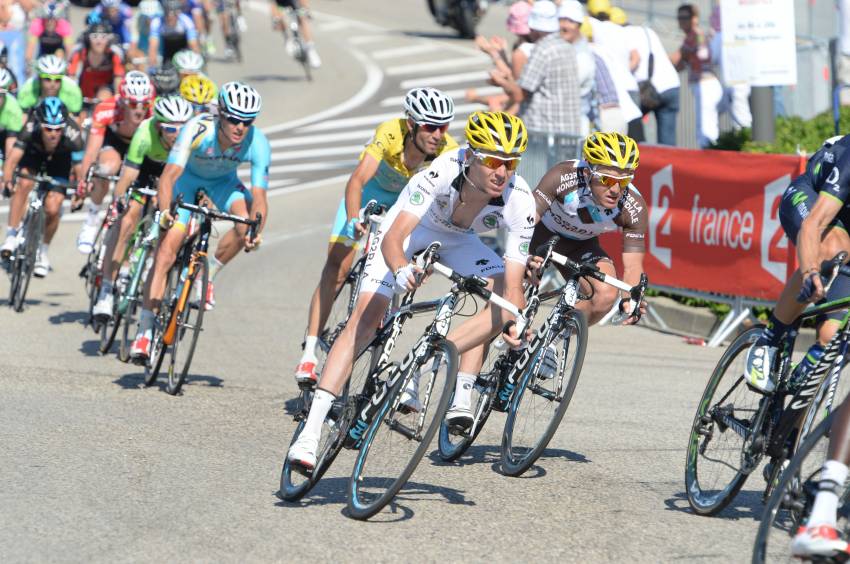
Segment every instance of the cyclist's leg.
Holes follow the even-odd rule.
[[[91,253],[96,235],[101,222],[99,215],[103,201],[109,190],[109,181],[99,178],[92,178],[93,187],[89,196],[90,200],[87,211],[87,216],[82,225],[77,238],[77,246],[79,251],[84,254]],[[116,175],[120,169],[123,157],[116,147],[106,144],[112,136],[110,131],[106,136],[105,145],[101,150],[94,165],[98,173],[106,175]]]
[[[7,233],[7,241],[4,245],[4,251],[11,250],[7,248],[11,236],[13,240],[23,220],[27,205],[29,194],[33,187],[34,183],[30,180],[19,178],[16,183],[15,191],[11,198],[9,213]],[[28,168],[21,167],[21,171],[27,174],[32,174]]]
[[[292,4],[298,19],[300,29],[305,42],[311,45],[314,41],[313,37],[312,26],[310,20],[310,9],[308,0],[292,0]]]
[[[58,228],[61,215],[61,207],[65,197],[64,188],[60,188],[61,192],[51,190],[46,197],[44,206],[45,210],[45,228],[43,236],[43,243],[45,246],[50,244]]]
[[[619,291],[614,287],[594,279],[589,280],[582,279],[580,289],[582,294],[591,295],[591,300],[580,300],[575,308],[583,312],[587,320],[588,326],[598,323],[611,309],[617,301]],[[605,274],[616,277],[616,269],[612,260],[599,243],[598,238],[583,241],[560,239],[556,245],[556,251],[578,262],[590,262],[594,264]],[[563,267],[557,265],[563,276],[567,279],[571,274]]]
[[[124,257],[124,253],[129,240],[130,236],[138,224],[141,219],[144,207],[144,203],[132,198],[127,202],[127,207],[120,220],[115,222],[110,228],[110,232],[117,232],[117,236],[108,236],[107,239],[106,259],[103,267],[103,278],[110,281],[114,280],[116,272],[120,267],[120,262]]]

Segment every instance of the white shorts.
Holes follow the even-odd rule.
[[[403,242],[403,248],[408,261],[415,254],[424,250],[432,243],[438,240],[441,244],[438,262],[465,276],[477,275],[487,279],[504,273],[504,261],[474,233],[454,233],[443,231],[437,231],[420,224],[414,230]],[[376,293],[391,298],[394,292],[394,275],[388,267],[380,250],[383,236],[391,227],[395,217],[387,217],[368,248],[364,275],[361,285],[360,292]]]

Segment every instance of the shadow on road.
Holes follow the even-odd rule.
[[[257,74],[245,77],[245,81],[250,83],[257,82],[301,82],[306,81],[306,76],[302,74],[297,76],[276,74]]]
[[[56,325],[68,323],[77,323],[85,325],[88,319],[89,315],[87,311],[66,311],[49,317],[48,319],[50,323]]]
[[[402,34],[409,37],[414,37],[430,39],[448,40],[455,41],[459,43],[471,43],[471,40],[462,38],[454,31],[437,32],[425,31],[402,31]]]
[[[368,521],[373,522],[396,522],[405,521],[413,517],[415,513],[412,508],[401,502],[432,501],[443,501],[453,505],[474,506],[475,502],[466,499],[463,491],[443,486],[413,482],[408,482],[401,490],[387,507]],[[342,505],[347,505],[347,490],[349,482],[349,477],[324,478],[302,499],[294,502],[278,501],[275,505],[279,507],[307,507],[337,504]],[[347,514],[344,507],[342,513]]]
[[[763,513],[764,507],[762,500],[763,492],[758,490],[748,490],[739,492],[729,506],[713,517],[730,520],[749,519],[760,522]],[[684,492],[679,492],[672,497],[665,500],[666,509],[669,511],[674,511],[694,514],[687,500],[687,494]]]
[[[98,357],[103,356],[100,352],[100,339],[95,339],[81,342],[80,351],[87,356],[92,357]]]
[[[144,372],[137,372],[139,373],[125,374],[112,382],[122,388],[128,390],[145,389],[144,380]],[[223,379],[215,376],[207,375],[190,375],[187,378],[183,386],[184,391],[186,386],[197,385],[209,387],[223,387]],[[159,390],[163,391],[166,389],[167,375],[166,369],[164,367],[155,383]]]
[[[494,472],[501,473],[501,447],[497,445],[477,445],[473,444],[459,459],[452,462],[446,462],[441,459],[437,450],[432,451],[428,456],[435,466],[460,466],[468,464],[490,464]],[[587,463],[591,462],[585,455],[564,449],[547,448],[537,461],[554,460],[565,460],[570,462]],[[546,475],[546,470],[536,463],[524,474],[518,478],[538,478]]]

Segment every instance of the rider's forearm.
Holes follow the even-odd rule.
[[[254,187],[252,190],[252,196],[253,200],[251,206],[250,213],[251,219],[255,218],[257,213],[261,213],[261,222],[257,232],[260,233],[263,229],[268,217],[268,201],[266,189]]]
[[[23,155],[23,151],[20,149],[15,149],[10,152],[4,164],[3,173],[4,181],[11,181],[14,172]]]
[[[393,233],[392,228],[386,235],[381,247],[381,250],[385,261],[391,272],[395,273],[400,268],[406,266],[409,262],[404,253],[403,244],[404,237],[400,237],[398,233]]]
[[[345,201],[347,217],[350,218],[358,217],[359,211],[361,206],[362,190],[365,183],[356,175],[352,175],[347,184],[345,190]]]
[[[82,166],[83,174],[87,173],[89,169],[93,164],[96,159],[96,157],[102,146],[104,137],[99,135],[90,135],[82,161]]]
[[[124,165],[122,169],[122,172],[115,186],[115,198],[122,197],[127,191],[129,187],[139,176],[139,169]]]
[[[170,208],[174,184],[182,172],[183,168],[177,165],[171,164],[167,164],[160,179],[158,189],[158,203],[160,211],[165,211]]]
[[[811,269],[818,269],[819,265],[820,234],[822,233],[823,227],[814,221],[808,221],[809,217],[802,222],[800,231],[798,237],[798,258],[800,267],[800,271],[804,274]]]
[[[148,58],[150,67],[157,67],[159,62],[158,60],[159,46],[159,38],[150,38],[149,43]]]

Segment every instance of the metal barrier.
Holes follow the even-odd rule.
[[[529,130],[529,136],[528,145],[518,168],[518,174],[526,180],[529,186],[533,190],[547,171],[560,161],[579,158],[583,136],[570,135]]]

